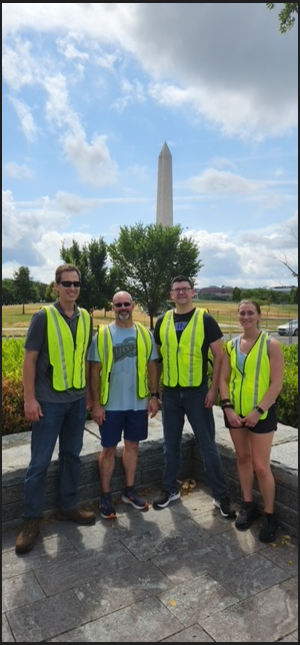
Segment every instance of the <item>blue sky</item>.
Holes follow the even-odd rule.
[[[202,266],[197,286],[269,287],[296,284],[283,261],[297,269],[298,233],[298,66],[298,25],[284,35],[279,33],[278,14],[281,3],[272,12],[262,3],[2,3],[3,36],[2,45],[2,122],[3,278],[10,277],[22,265],[29,267],[32,278],[48,283],[53,279],[56,266],[61,263],[60,252],[62,244],[68,248],[75,239],[81,244],[103,237],[107,244],[117,239],[120,227],[156,223],[158,156],[166,140],[172,156],[173,184],[173,219],[198,245]]]

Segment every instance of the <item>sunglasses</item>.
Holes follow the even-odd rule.
[[[81,286],[81,282],[79,281],[61,281],[59,284],[66,288],[70,288],[72,285],[76,288],[79,288]]]
[[[117,302],[119,303],[114,303],[113,306],[117,308],[125,307],[129,307],[133,304],[130,302],[122,302],[124,303]]]

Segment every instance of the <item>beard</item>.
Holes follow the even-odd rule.
[[[130,320],[131,316],[131,313],[127,311],[122,311],[124,312],[118,312],[117,315],[117,319],[119,319],[121,321],[126,321]]]

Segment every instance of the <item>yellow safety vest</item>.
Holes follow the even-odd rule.
[[[165,313],[160,327],[161,353],[163,361],[163,376],[162,374],[163,385],[174,387],[178,385],[185,387],[195,387],[201,385],[203,374],[202,346],[204,341],[204,314],[207,310],[197,308],[194,314],[183,331],[178,344],[174,320],[174,315],[172,310]]]
[[[41,308],[45,309],[47,317],[47,335],[49,359],[51,365],[53,369],[52,380],[52,384],[55,391],[65,391],[71,388],[80,389],[85,388],[86,382],[85,361],[90,335],[90,327],[91,321],[89,313],[85,309],[79,308],[79,317],[77,325],[75,342],[70,328],[57,308],[53,305],[49,305]]]
[[[231,372],[229,383],[229,398],[236,412],[244,417],[259,404],[269,387],[270,383],[270,364],[268,352],[269,336],[266,332],[261,332],[255,343],[246,357],[243,372],[240,371],[237,364],[237,349],[240,337],[228,341],[226,345],[227,352],[230,358]],[[268,411],[266,411],[259,419],[266,419]]]
[[[137,352],[136,356],[137,366],[137,396],[142,399],[148,396],[149,392],[148,375],[147,367],[151,354],[153,345],[149,331],[144,326],[139,323],[135,323]],[[110,326],[98,326],[98,350],[101,361],[100,403],[104,406],[107,402],[109,397],[109,385],[113,360],[113,344]]]

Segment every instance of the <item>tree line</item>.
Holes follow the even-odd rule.
[[[169,227],[153,224],[145,226],[141,223],[131,227],[121,227],[119,237],[111,244],[107,244],[102,237],[85,244],[81,249],[74,239],[68,249],[63,243],[60,253],[62,262],[73,263],[79,268],[82,278],[82,285],[77,303],[90,311],[102,309],[109,310],[113,294],[120,289],[130,291],[134,299],[150,317],[150,327],[153,327],[154,319],[160,310],[165,308],[166,301],[169,296],[171,277],[182,272],[195,280],[202,265],[197,244],[183,235],[183,228],[179,225]],[[4,279],[2,283],[2,304],[22,304],[24,313],[26,303],[43,301],[50,302],[55,299],[54,282],[47,285],[33,280],[27,267],[22,266],[14,274],[12,279]]]
[[[203,265],[200,256],[200,250],[197,243],[183,235],[183,228],[179,225],[168,227],[158,224],[144,225],[140,223],[131,227],[121,227],[119,237],[112,244],[107,244],[101,236],[84,244],[81,249],[74,239],[68,249],[63,243],[60,253],[62,262],[73,263],[80,269],[82,277],[82,284],[78,304],[89,310],[109,310],[113,294],[119,289],[128,290],[141,308],[150,316],[150,328],[153,328],[154,319],[160,312],[165,310],[169,299],[171,278],[179,274],[187,275],[195,281]],[[35,302],[53,302],[56,298],[53,280],[49,285],[32,279],[28,267],[22,266],[13,274],[13,279],[2,279],[2,305],[21,304],[25,314],[25,304]],[[297,302],[298,290],[294,288],[290,294],[263,289],[245,290],[235,287],[231,299],[236,302],[244,297],[256,298],[262,303],[286,303]]]

